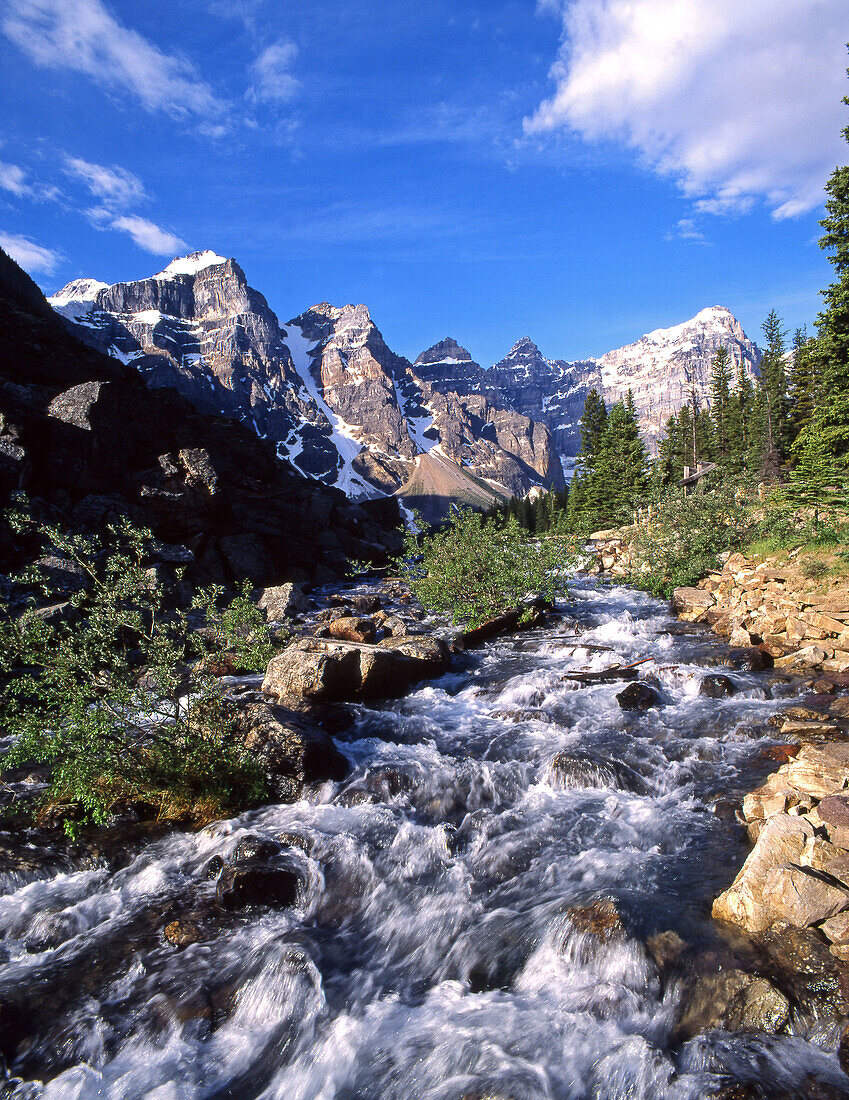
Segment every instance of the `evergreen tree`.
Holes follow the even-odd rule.
[[[787,456],[789,436],[786,366],[786,333],[781,319],[773,308],[769,313],[762,327],[765,343],[760,368],[760,381],[763,392],[763,402],[764,432],[762,465],[764,474],[770,476],[776,475]]]
[[[814,412],[817,388],[815,341],[808,338],[806,328],[802,327],[796,330],[793,341],[791,365],[788,374],[788,386],[790,403],[789,430],[791,442],[795,441],[801,431],[808,425]]]
[[[684,445],[682,439],[680,422],[677,417],[672,416],[667,419],[665,430],[665,435],[660,439],[658,447],[658,459],[656,463],[656,470],[660,483],[664,486],[669,486],[675,484],[683,477],[684,455]]]
[[[711,362],[711,387],[712,415],[715,433],[715,459],[726,468],[730,465],[731,449],[731,419],[732,415],[731,402],[731,364],[728,349],[723,345],[718,349]]]
[[[814,408],[810,419],[800,432],[794,447],[798,462],[794,475],[796,480],[816,484],[844,484],[849,470],[849,165],[835,168],[826,185],[826,216],[820,223],[824,230],[819,246],[829,253],[836,277],[824,293],[825,310],[818,316],[818,335],[810,353],[813,359],[812,368],[816,376]],[[844,138],[849,142],[849,125],[843,131]],[[849,97],[844,97],[844,103],[849,104]]]

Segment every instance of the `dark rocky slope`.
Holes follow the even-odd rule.
[[[66,519],[95,528],[122,512],[151,527],[164,542],[184,544],[192,551],[197,578],[228,582],[248,577],[257,584],[270,584],[296,574],[343,569],[350,558],[381,560],[397,545],[398,509],[393,499],[353,504],[339,491],[300,477],[276,458],[273,448],[236,420],[204,415],[173,389],[149,389],[140,373],[80,342],[70,323],[50,309],[38,288],[7,255],[0,253],[0,504],[18,489],[46,502]],[[13,541],[7,532],[0,547],[3,565],[11,564]]]

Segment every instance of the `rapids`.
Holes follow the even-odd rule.
[[[842,1078],[827,1029],[780,1038],[711,1032],[682,1043],[671,1041],[679,987],[663,988],[642,943],[652,933],[673,929],[691,944],[714,944],[709,902],[734,877],[748,849],[738,826],[711,810],[716,801],[738,798],[774,766],[762,762],[764,740],[751,737],[775,708],[769,673],[731,673],[739,693],[719,701],[698,695],[699,679],[716,659],[717,642],[708,635],[675,633],[665,605],[633,590],[582,581],[561,607],[577,626],[544,628],[463,656],[460,668],[392,703],[355,709],[355,725],[337,741],[354,766],[345,783],[325,785],[297,804],[268,806],[193,834],[174,833],[148,843],[125,867],[42,868],[0,881],[0,1014],[30,1040],[1,1095],[17,1099],[252,1100],[540,1100],[704,1097],[734,1082],[789,1093],[811,1072],[837,1085]],[[229,854],[245,835],[293,840],[305,883],[296,908],[221,915],[200,941],[178,950],[161,937],[165,915],[182,906],[211,910],[210,858]],[[621,711],[616,701],[622,682],[581,685],[561,678],[564,672],[649,658],[666,704],[643,713]],[[599,944],[571,924],[565,910],[600,897],[615,899],[629,937]]]

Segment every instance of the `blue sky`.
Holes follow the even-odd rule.
[[[816,243],[824,182],[832,166],[847,160],[845,95],[849,6],[841,0],[548,0],[118,0],[3,0],[0,23],[0,240],[49,292],[83,274],[110,282],[152,275],[177,253],[208,248],[235,257],[283,321],[318,301],[365,302],[391,347],[408,357],[451,334],[487,366],[528,334],[550,358],[595,355],[719,303],[732,309],[755,340],[768,309],[776,307],[790,328],[814,320],[831,269]]]

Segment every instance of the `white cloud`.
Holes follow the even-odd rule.
[[[0,188],[6,190],[19,197],[31,194],[32,189],[26,181],[26,172],[16,165],[0,162]]]
[[[552,70],[557,89],[524,124],[528,134],[568,128],[590,141],[617,140],[636,150],[651,168],[677,179],[700,213],[741,212],[764,200],[777,220],[812,210],[821,200],[823,184],[834,165],[846,160],[841,131],[845,125],[846,43],[849,33],[849,8],[844,0],[647,0],[562,0],[564,35],[559,58]],[[540,0],[539,9],[549,8],[554,0]]]
[[[288,101],[296,95],[299,88],[299,82],[289,71],[298,53],[296,43],[284,39],[265,48],[250,68],[254,82],[249,91],[249,95],[256,101]]]
[[[17,235],[12,235],[0,232],[0,245],[6,253],[30,274],[45,274],[50,275],[54,273],[62,257],[58,251],[46,248],[35,243],[28,238]]]
[[[706,238],[697,225],[695,219],[688,217],[682,217],[676,224],[673,229],[666,236],[666,240],[674,240],[679,239],[696,243],[707,243]]]
[[[150,221],[136,215],[128,215],[115,218],[110,223],[111,227],[119,230],[128,233],[137,245],[144,250],[157,255],[167,255],[171,256],[188,249],[188,245],[180,238],[174,234],[160,228]]]
[[[42,67],[63,68],[84,74],[111,91],[130,93],[149,111],[162,110],[175,117],[220,118],[228,109],[186,59],[164,52],[141,35],[119,23],[101,0],[6,0],[6,12],[1,24],[3,32],[36,64]]]
[[[147,197],[141,180],[131,172],[117,166],[111,168],[88,162],[83,159],[69,156],[65,160],[65,170],[67,174],[83,181],[90,193],[109,205],[124,206]]]

